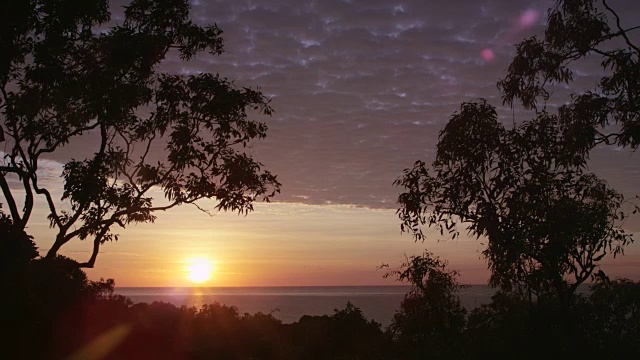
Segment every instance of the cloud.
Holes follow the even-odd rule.
[[[266,140],[255,144],[250,151],[279,177],[284,186],[276,201],[312,204],[344,204],[377,208],[394,208],[399,189],[391,183],[418,159],[432,160],[439,131],[461,102],[480,97],[488,98],[495,106],[501,104],[495,83],[503,75],[513,51],[512,43],[543,31],[543,19],[538,18],[550,3],[546,0],[528,1],[457,0],[444,6],[442,1],[333,0],[311,1],[283,0],[219,0],[198,2],[194,7],[194,19],[201,24],[218,24],[223,30],[227,52],[220,57],[201,56],[187,64],[167,60],[164,71],[185,73],[212,72],[233,79],[241,86],[259,86],[272,100],[276,113],[266,120],[270,128]],[[638,164],[605,173],[606,178],[624,185],[623,192],[632,193],[640,179]],[[629,163],[628,153],[610,151],[604,156],[597,155],[593,167],[596,171],[614,157],[613,163]],[[585,64],[578,75],[580,83],[589,84],[601,76],[598,67]],[[504,109],[500,114],[505,122],[513,122],[513,112]],[[519,35],[504,44],[505,38],[516,27]],[[516,111],[515,115],[520,121],[527,118]],[[557,94],[567,94],[569,90],[561,88]]]
[[[270,128],[267,140],[254,146],[254,153],[279,176],[285,188],[277,201],[313,204],[347,204],[377,208],[393,208],[399,191],[392,186],[392,181],[416,160],[432,157],[439,130],[462,101],[481,96],[496,97],[495,82],[506,62],[502,60],[487,65],[478,54],[500,32],[511,27],[510,19],[519,15],[525,5],[497,6],[489,2],[463,1],[444,7],[433,2],[415,1],[394,2],[382,1],[324,1],[308,2],[278,0],[274,1],[220,1],[198,12],[202,17],[218,24],[224,30],[228,53],[201,63],[203,70],[217,72],[235,79],[240,85],[258,85],[272,97],[276,113],[268,122]]]

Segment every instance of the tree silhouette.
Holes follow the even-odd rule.
[[[498,83],[505,104],[513,105],[516,100],[528,109],[539,108],[541,99],[545,105],[550,96],[550,85],[573,82],[574,66],[581,61],[599,61],[604,74],[598,82],[581,93],[573,94],[569,103],[561,106],[558,111],[558,119],[567,138],[577,151],[586,152],[599,143],[612,143],[637,149],[640,144],[640,106],[638,102],[640,95],[640,47],[634,43],[634,32],[640,31],[640,25],[624,26],[618,13],[604,0],[559,0],[549,12],[548,26],[542,40],[534,36],[519,43],[516,48],[516,55],[509,67],[507,76]],[[617,124],[618,128],[606,127],[611,124]]]
[[[458,294],[459,290],[466,286],[458,284],[457,279],[459,273],[455,270],[448,270],[446,261],[440,259],[430,252],[426,252],[422,255],[409,257],[401,267],[386,274],[385,277],[396,276],[399,281],[407,282],[412,285],[412,289],[405,297],[388,330],[398,347],[402,358],[409,358],[422,359],[426,358],[439,359],[450,359],[463,358],[464,351],[462,347],[463,334],[466,320],[466,310],[461,306]]]
[[[244,150],[252,141],[266,137],[266,124],[247,118],[247,108],[268,115],[272,112],[269,102],[258,90],[237,87],[230,81],[216,74],[179,75],[162,72],[162,66],[167,59],[185,62],[204,51],[216,56],[223,52],[222,31],[215,26],[201,27],[191,21],[189,0],[135,0],[125,7],[122,19],[111,17],[108,1],[23,1],[6,3],[0,19],[0,108],[2,119],[0,142],[5,142],[4,160],[0,165],[0,186],[16,230],[23,230],[29,221],[37,194],[46,200],[50,223],[58,232],[46,258],[54,258],[61,247],[74,238],[91,239],[94,245],[91,257],[79,266],[93,267],[101,244],[119,237],[111,229],[115,226],[122,228],[132,223],[154,222],[156,212],[208,198],[217,199],[216,209],[248,213],[256,200],[268,200],[279,191],[280,185],[276,178]],[[60,200],[40,182],[43,159],[55,157],[68,143],[79,140],[93,154],[65,162],[62,174],[64,187]],[[159,204],[151,195],[153,189],[162,189],[165,199]],[[20,206],[18,193],[24,193],[24,204]]]
[[[575,152],[561,130],[562,125],[556,116],[541,111],[536,118],[507,130],[497,119],[496,109],[482,100],[463,104],[460,111],[455,113],[440,134],[436,158],[430,168],[420,160],[394,183],[406,191],[399,196],[399,216],[402,221],[402,231],[411,231],[417,240],[425,240],[421,225],[433,227],[455,239],[458,235],[457,222],[465,225],[470,236],[486,238],[485,255],[492,273],[490,283],[508,291],[517,291],[531,300],[534,294],[538,300],[550,294],[568,305],[579,285],[596,274],[597,266],[607,253],[619,254],[633,238],[621,228],[619,221],[626,216],[621,210],[623,198],[603,181],[585,169],[587,154]]]
[[[509,129],[498,122],[495,108],[482,101],[464,103],[440,134],[436,159],[430,168],[419,161],[394,183],[406,189],[399,199],[402,230],[412,232],[418,241],[425,239],[420,226],[426,224],[457,237],[456,222],[466,223],[469,234],[487,239],[486,255],[492,274],[490,284],[530,297],[558,296],[565,305],[571,301],[577,287],[595,274],[598,264],[607,253],[619,254],[632,239],[619,225],[626,215],[620,210],[625,199],[586,169],[589,151],[599,143],[614,143],[636,149],[640,143],[638,63],[640,50],[630,34],[640,26],[624,27],[618,13],[604,0],[559,0],[549,12],[548,26],[543,38],[532,37],[516,45],[516,55],[508,69],[507,76],[498,83],[504,103],[513,106],[517,100],[527,109],[535,110],[535,119]],[[572,95],[570,102],[559,107],[556,115],[546,111],[546,104],[550,97],[552,84],[573,82],[572,66],[579,60],[597,57],[605,74],[592,90]]]
[[[640,282],[634,282],[628,279],[617,279],[613,280],[605,279],[595,283],[592,287],[587,309],[591,313],[582,329],[587,339],[598,352],[594,352],[603,356],[623,356],[627,354],[640,354]]]

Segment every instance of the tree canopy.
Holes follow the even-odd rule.
[[[544,108],[552,93],[549,87],[555,84],[574,84],[574,73],[580,61],[598,61],[604,75],[594,84],[589,84],[587,88],[576,90],[568,103],[558,107],[558,120],[563,126],[562,130],[572,142],[576,151],[588,151],[599,143],[616,144],[637,149],[640,144],[640,105],[638,101],[640,94],[640,47],[637,43],[640,24],[627,25],[606,0],[560,0],[549,12],[547,28],[542,39],[534,36],[517,44],[516,54],[509,67],[505,78],[500,80],[498,84],[504,103],[511,105],[519,101],[526,109]]]
[[[640,141],[638,63],[639,49],[633,42],[632,32],[640,26],[623,27],[619,14],[604,0],[560,0],[549,12],[548,26],[543,38],[532,37],[517,44],[516,55],[508,69],[506,77],[498,82],[504,103],[513,106],[516,101],[535,112],[534,119],[506,128],[498,119],[495,107],[482,100],[463,103],[440,134],[435,161],[429,166],[420,160],[394,183],[406,191],[399,196],[399,214],[403,231],[411,231],[417,240],[425,240],[421,225],[428,225],[455,238],[458,234],[457,223],[463,223],[471,236],[486,239],[485,255],[492,273],[490,283],[509,291],[518,290],[521,294],[542,296],[552,294],[568,302],[579,285],[591,277],[604,275],[597,265],[608,254],[618,255],[633,238],[620,226],[626,216],[622,209],[625,198],[588,170],[589,151],[600,143],[615,143],[636,149]],[[546,105],[551,95],[550,85],[573,82],[572,67],[578,60],[593,56],[600,57],[602,70],[606,73],[592,90],[572,94],[570,103],[559,106],[557,113],[548,112]]]
[[[432,226],[454,238],[458,236],[457,222],[465,224],[469,234],[487,241],[484,252],[492,272],[491,284],[507,289],[519,290],[536,295],[552,294],[570,297],[578,286],[594,274],[600,260],[608,253],[619,254],[632,239],[622,228],[619,222],[625,215],[622,211],[623,197],[612,189],[602,180],[584,169],[586,158],[572,152],[559,127],[558,117],[545,113],[512,129],[507,129],[498,121],[495,109],[485,101],[463,103],[460,111],[454,114],[440,134],[436,158],[430,168],[420,160],[395,183],[406,190],[399,198],[402,229],[413,233],[418,240],[424,239],[421,225]],[[567,275],[573,279],[569,285],[565,282]]]
[[[457,293],[466,286],[458,284],[457,279],[459,273],[455,270],[449,270],[447,261],[443,260],[429,252],[425,252],[421,255],[408,257],[401,267],[387,273],[384,277],[395,276],[400,281],[409,283],[412,287],[410,292],[406,295],[394,317],[388,331],[392,338],[397,343],[400,357],[406,359],[451,359],[464,358],[463,342],[466,311],[461,304]]]
[[[42,196],[48,209],[51,226],[57,230],[55,241],[46,257],[54,257],[64,244],[75,238],[93,240],[93,254],[82,266],[93,267],[101,244],[118,238],[113,225],[123,228],[129,224],[155,221],[154,212],[212,197],[217,201],[216,209],[247,213],[256,200],[269,200],[281,189],[276,177],[244,150],[251,142],[266,137],[266,124],[248,118],[247,110],[268,115],[272,113],[269,101],[259,90],[238,87],[231,81],[217,74],[205,73],[182,75],[163,72],[163,60],[186,62],[204,51],[214,56],[223,53],[222,31],[216,25],[203,27],[191,21],[189,0],[135,0],[125,7],[123,17],[112,18],[108,1],[56,1],[19,1],[6,4],[0,19],[0,140],[5,148],[0,169],[0,186],[15,228],[21,232],[29,222],[37,195]],[[41,181],[42,162],[80,137],[91,153],[66,161],[62,175],[64,186],[59,200]],[[162,189],[165,199],[159,203],[151,196],[152,189]]]

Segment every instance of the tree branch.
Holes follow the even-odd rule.
[[[636,45],[632,43],[627,35],[625,30],[623,30],[621,24],[621,20],[618,14],[608,5],[606,0],[603,0],[603,4],[607,10],[613,14],[616,19],[616,25],[618,29],[620,34],[625,40],[628,46],[635,50],[636,54],[640,56],[640,49]]]
[[[9,172],[17,174],[21,177],[26,176],[26,175],[20,168],[13,166],[0,166],[0,172]]]
[[[17,223],[20,229],[24,229],[28,222],[33,209],[34,200],[33,197],[33,192],[30,185],[29,178],[27,177],[23,177],[22,180],[25,191],[25,195],[23,212],[22,219]]]
[[[43,153],[50,153],[54,152],[57,148],[59,146],[66,141],[72,137],[78,135],[82,134],[83,132],[92,130],[99,126],[100,122],[96,121],[93,125],[77,129],[66,136],[64,138],[60,139],[49,147],[45,148],[39,150],[33,154],[36,159]]]
[[[110,226],[105,226],[100,232],[100,233],[95,236],[93,246],[92,254],[90,258],[87,262],[78,264],[79,268],[92,268],[94,267],[102,240],[102,239],[108,230]]]
[[[51,195],[49,191],[43,188],[39,188],[37,184],[37,176],[34,172],[31,179],[35,193],[40,195],[44,195],[50,210],[50,214],[58,228],[61,228],[63,225],[59,216],[56,209],[55,204]]]
[[[9,207],[11,215],[13,219],[14,223],[18,223],[22,221],[14,198],[10,188],[9,187],[4,174],[0,173],[0,188],[2,188],[3,193]]]

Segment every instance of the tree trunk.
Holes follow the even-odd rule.
[[[63,237],[59,235],[56,238],[56,240],[52,246],[47,253],[46,258],[49,259],[53,259],[56,257],[57,253],[63,244],[64,242],[62,241]]]

